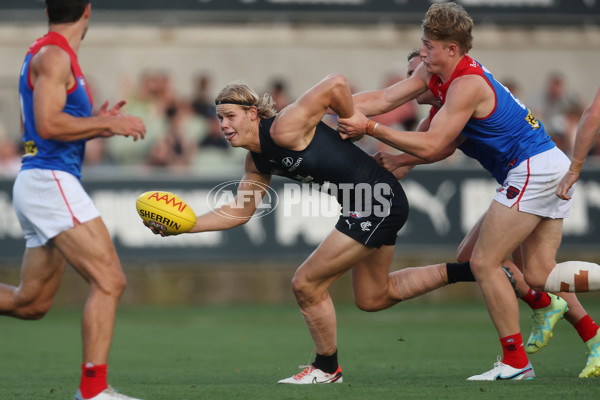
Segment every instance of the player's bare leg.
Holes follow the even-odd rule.
[[[525,268],[524,273],[526,281],[533,289],[539,290],[543,290],[548,275],[552,270],[556,264],[556,254],[562,238],[562,233],[563,219],[549,219],[541,219],[539,223],[522,245],[522,249]]]
[[[583,292],[600,290],[600,266],[594,263],[578,261],[568,261],[557,264],[546,259],[547,251],[551,252],[555,245],[558,249],[562,235],[562,227],[563,221],[559,219],[544,219],[523,245],[523,253],[526,267],[525,274],[526,281],[535,289],[553,292]],[[529,268],[531,264],[536,266],[533,268]]]
[[[107,360],[113,333],[117,303],[125,287],[126,282],[115,250],[107,230],[100,217],[77,226],[58,235],[54,240],[55,244],[65,256],[68,261],[84,278],[90,285],[90,291],[84,309],[82,323],[83,360],[82,371],[81,393],[84,398],[90,398],[107,388],[106,378]]]
[[[367,311],[375,311],[387,308],[396,303],[389,302],[389,280],[388,276],[390,267],[393,260],[394,246],[382,246],[357,263],[352,270],[352,279],[354,298],[355,303],[360,310]]]
[[[541,218],[530,214],[521,213],[515,208],[511,209],[497,202],[493,201],[481,227],[481,231],[474,248],[471,263],[471,268],[480,286],[493,321],[501,337],[514,334],[519,332],[518,318],[513,318],[518,311],[517,301],[510,283],[501,267],[503,261],[508,258],[513,249],[517,248],[520,244],[538,224]]]
[[[534,324],[526,345],[526,351],[531,354],[535,353],[547,344],[552,335],[553,330],[556,324],[563,316],[575,328],[582,340],[586,345],[588,353],[588,361],[580,377],[600,376],[600,354],[597,358],[589,357],[589,353],[594,355],[593,350],[596,341],[600,342],[599,328],[595,321],[589,316],[579,301],[575,293],[563,292],[556,293],[556,297],[544,292],[538,292],[530,288],[526,282],[522,273],[524,265],[521,249],[519,246],[512,254],[512,261],[506,260],[502,263],[512,274],[517,295],[529,305],[534,312],[532,316]],[[471,231],[467,234],[458,248],[457,257],[458,262],[469,260],[483,221],[484,215],[474,226]],[[565,308],[563,300],[567,303]]]
[[[280,381],[280,383],[312,383],[316,378],[318,383],[328,379],[341,383],[341,370],[337,362],[337,345],[335,311],[327,290],[331,283],[351,267],[356,305],[361,309],[367,311],[378,311],[389,307],[400,301],[423,294],[447,284],[446,264],[403,269],[390,273],[389,269],[393,259],[394,246],[383,246],[379,249],[369,248],[334,230],[297,271],[293,282],[294,290],[304,318],[316,348],[317,356],[316,362],[296,376]],[[312,366],[322,370],[316,372]],[[328,375],[320,376],[323,371]]]
[[[281,380],[280,383],[312,383],[337,382],[341,382],[341,371],[337,362],[337,337],[335,311],[328,292],[329,286],[340,276],[354,266],[357,261],[376,251],[334,229],[322,243],[297,270],[292,283],[295,296],[300,307],[307,327],[315,345],[317,355],[314,363],[299,374],[287,379]]]
[[[65,267],[65,259],[54,246],[41,246],[26,249],[22,262],[20,283],[18,287],[0,283],[0,314],[11,316],[23,319],[40,319],[48,312],[61,282]]]
[[[474,248],[471,263],[471,268],[479,284],[490,315],[498,333],[503,349],[503,355],[502,362],[497,363],[494,368],[486,373],[468,378],[472,380],[487,380],[489,374],[495,374],[499,373],[504,377],[509,375],[514,379],[522,379],[534,376],[533,370],[528,361],[524,348],[519,326],[518,309],[517,299],[511,284],[507,279],[501,264],[520,243],[534,230],[541,218],[533,215],[519,212],[516,208],[512,209],[493,201],[483,221],[480,234]]]
[[[586,345],[588,358],[585,367],[579,375],[582,378],[600,376],[600,333],[598,326],[585,311],[577,299],[574,293],[560,293],[566,299],[570,309],[565,315],[566,319],[571,322]],[[544,274],[538,271],[543,271],[548,274],[555,269],[548,260],[544,265],[533,265],[537,267],[534,271],[538,273],[531,277],[527,274],[530,263],[534,263],[548,253],[552,253],[552,248],[543,248],[546,246],[559,245],[562,233],[562,220],[544,220],[540,226],[539,230],[537,229],[524,244],[523,251],[527,268],[525,275],[526,279],[530,279],[533,283],[539,285],[546,280]],[[574,264],[578,264],[578,262],[570,262]]]
[[[401,301],[410,299],[424,294],[444,286],[448,284],[445,263],[433,265],[400,269],[396,271],[389,272],[393,258],[394,246],[382,246],[381,248],[361,261],[353,268],[352,273],[355,302],[360,309],[366,311],[379,311],[390,307]]]
[[[527,353],[531,354],[536,352],[546,345],[552,336],[552,332],[555,326],[568,309],[567,302],[560,297],[544,292],[539,292],[531,289],[526,282],[522,272],[524,264],[521,248],[519,245],[512,253],[512,261],[507,259],[502,262],[503,268],[507,273],[515,291],[516,296],[528,304],[533,311],[532,317],[533,323],[533,327],[525,346]],[[458,248],[458,260],[466,260],[470,259],[474,245],[479,234],[485,215],[483,215],[465,237]]]
[[[568,302],[564,299],[554,294],[536,291],[530,288],[526,282],[521,268],[508,259],[503,262],[503,268],[509,277],[515,291],[516,296],[525,302],[532,309],[533,313],[531,316],[533,324],[531,332],[525,345],[526,353],[532,354],[537,352],[548,343],[553,334],[553,329],[561,318],[569,312]],[[520,247],[513,252],[513,258],[519,266],[523,266]],[[567,299],[573,299],[578,303],[576,298],[567,295]]]
[[[83,357],[85,362],[91,362],[95,364],[102,364],[107,361],[114,323],[117,303],[125,287],[125,279],[116,253],[111,241],[107,230],[100,217],[75,227],[59,235],[54,241],[56,245],[66,257],[69,262],[90,284],[90,292],[85,307],[83,317],[83,342],[84,350]]]

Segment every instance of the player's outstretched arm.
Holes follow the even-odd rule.
[[[393,110],[411,100],[416,98],[421,94],[428,90],[427,84],[429,76],[423,66],[420,64],[410,77],[384,89],[372,91],[361,92],[353,95],[353,101],[356,111],[351,118],[346,118],[342,117],[338,122],[340,130],[343,133],[342,138],[352,138],[367,132],[367,116],[379,115]]]
[[[249,152],[245,161],[245,173],[238,187],[238,191],[234,201],[219,208],[205,214],[198,216],[196,224],[188,233],[194,233],[210,231],[214,231],[227,230],[246,223],[251,219],[262,199],[270,183],[271,175],[259,172],[254,163]]]
[[[485,98],[486,94],[483,80],[475,76],[458,78],[449,89],[446,102],[437,113],[431,122],[429,129],[425,132],[398,131],[390,127],[369,121],[371,128],[366,133],[387,144],[421,159],[428,163],[435,162],[444,151],[456,141],[468,121]],[[340,121],[340,130],[343,130],[343,121]]]
[[[73,83],[70,59],[66,52],[55,46],[46,46],[33,58],[31,66],[32,81],[34,88],[33,94],[34,114],[37,133],[44,139],[64,141],[71,141],[95,137],[108,131],[115,135],[130,136],[136,140],[145,135],[146,129],[143,122],[140,118],[120,114],[86,117],[76,117],[63,112],[67,99],[67,91]]]
[[[461,144],[466,140],[465,136],[461,134],[444,148],[434,157],[427,161],[421,158],[406,153],[396,154],[392,154],[385,152],[377,152],[373,157],[379,164],[387,170],[393,172],[402,167],[409,167],[405,171],[401,171],[398,175],[395,173],[394,174],[399,180],[398,176],[404,177],[410,170],[413,166],[440,161],[452,155]],[[428,117],[422,119],[417,128],[417,131],[424,132],[428,130],[430,121]]]
[[[586,108],[578,125],[571,164],[569,170],[562,179],[558,186],[556,194],[561,198],[567,200],[571,198],[568,193],[572,186],[579,178],[579,174],[600,130],[600,89],[599,89],[590,105]]]

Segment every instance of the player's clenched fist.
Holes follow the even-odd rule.
[[[344,139],[352,138],[365,134],[368,120],[363,113],[355,109],[354,113],[351,117],[347,118],[338,118],[338,126],[341,138]]]

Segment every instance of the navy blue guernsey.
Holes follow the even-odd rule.
[[[338,132],[323,122],[319,122],[312,140],[304,150],[297,151],[283,148],[275,144],[271,137],[270,130],[275,117],[260,120],[259,129],[259,135],[262,154],[251,152],[253,160],[258,170],[262,173],[284,176],[300,182],[323,185],[329,183],[341,188],[344,183],[353,188],[360,184],[371,184],[386,183],[392,186],[398,183],[394,176],[382,167],[370,156],[351,142],[341,139]],[[343,204],[342,196],[351,195],[350,202],[354,199],[354,191],[337,190],[331,193],[336,196],[338,203]]]

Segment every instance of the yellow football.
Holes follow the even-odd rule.
[[[149,225],[168,234],[176,234],[188,232],[196,225],[196,215],[192,208],[183,200],[178,196],[171,192],[159,191],[149,191],[139,196],[136,202],[136,209],[141,218]]]

